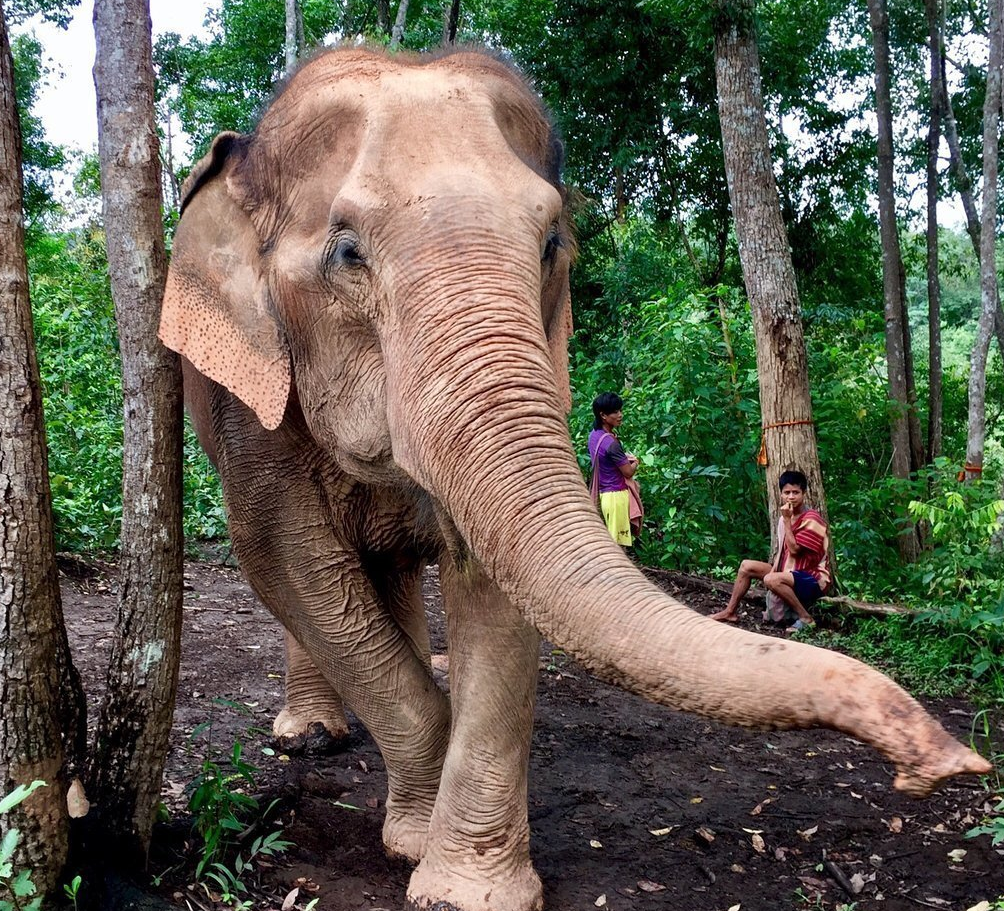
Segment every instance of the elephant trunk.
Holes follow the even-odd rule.
[[[732,724],[768,729],[822,726],[838,729],[877,748],[898,766],[897,787],[914,795],[926,794],[951,774],[988,772],[990,765],[951,737],[914,699],[884,675],[846,656],[807,645],[765,637],[706,619],[649,583],[611,539],[590,500],[572,452],[534,295],[537,276],[499,275],[498,258],[479,266],[495,277],[493,294],[469,292],[486,281],[475,262],[444,289],[442,276],[435,285],[437,307],[414,306],[415,322],[396,337],[405,340],[387,361],[392,425],[403,429],[394,443],[396,460],[440,502],[483,569],[534,626],[600,678],[653,701]],[[449,301],[450,317],[443,318],[442,301]]]

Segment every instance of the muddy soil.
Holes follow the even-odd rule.
[[[992,797],[978,780],[953,783],[928,800],[914,801],[892,790],[893,769],[877,752],[829,731],[755,733],[727,727],[653,705],[596,681],[566,656],[543,643],[530,775],[531,850],[550,911],[646,909],[709,911],[819,908],[900,911],[928,908],[962,911],[1004,895],[1004,848],[993,849],[987,836],[967,840],[963,834],[990,809]],[[191,886],[194,861],[186,789],[213,748],[229,753],[237,738],[254,766],[263,805],[278,797],[277,817],[293,847],[245,879],[254,908],[279,911],[292,889],[300,888],[288,907],[302,908],[317,897],[316,911],[401,909],[410,868],[385,857],[380,841],[386,773],[372,740],[355,720],[349,747],[333,755],[289,756],[272,749],[270,723],[281,706],[283,665],[280,630],[233,567],[202,562],[187,566],[182,668],[172,747],[165,776],[164,800],[173,820],[157,829],[147,884],[177,908],[222,908],[203,888]],[[92,713],[100,698],[115,611],[115,567],[98,562],[63,561],[63,603],[76,660],[86,681]],[[927,702],[949,731],[967,740],[975,710],[963,700]],[[446,651],[435,569],[424,586],[434,652]],[[720,594],[680,589],[664,579],[663,585],[702,613],[711,613],[725,603]],[[750,610],[743,624],[769,635],[754,618]],[[1004,724],[994,718],[997,744],[1004,742]]]

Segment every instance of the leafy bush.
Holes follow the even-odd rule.
[[[0,911],[40,911],[43,897],[36,895],[36,887],[32,879],[32,871],[25,868],[15,871],[14,856],[20,842],[20,831],[15,828],[7,828],[0,839]],[[0,817],[26,800],[36,790],[47,785],[44,781],[36,780],[27,785],[19,785],[11,792],[0,799]]]

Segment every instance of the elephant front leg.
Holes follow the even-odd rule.
[[[312,752],[334,750],[348,739],[349,729],[341,699],[292,634],[287,629],[284,633],[286,658],[285,705],[273,723],[273,733],[280,748],[288,753],[306,749]]]
[[[445,559],[441,564],[441,580],[448,621],[451,695],[454,721],[438,798],[432,815],[427,852],[411,878],[407,896],[414,907],[465,911],[529,911],[542,908],[542,886],[530,862],[527,808],[527,774],[538,666],[539,637],[498,590],[479,570],[458,569]]]

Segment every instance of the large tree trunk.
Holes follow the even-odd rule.
[[[159,793],[176,691],[182,604],[182,535],[180,505],[181,425],[180,369],[177,356],[162,346],[156,337],[166,269],[161,210],[158,144],[155,122],[150,16],[147,0],[96,0],[94,18],[97,55],[94,72],[98,103],[99,149],[110,277],[120,336],[124,399],[124,452],[119,614],[108,679],[108,693],[102,708],[90,776],[105,829],[103,851],[116,863],[129,865],[145,855]]]
[[[11,811],[4,828],[15,827],[22,832],[15,867],[32,869],[35,884],[44,895],[52,892],[58,883],[68,850],[67,764],[84,729],[84,700],[70,657],[61,608],[55,553],[40,379],[35,352],[24,241],[21,134],[15,98],[12,58],[4,13],[0,5],[0,708],[0,797],[39,778],[48,784]]]
[[[725,164],[744,278],[753,315],[768,488],[771,493],[771,527],[776,530],[778,505],[777,480],[783,470],[796,467],[807,475],[811,499],[825,516],[826,506],[814,431],[802,321],[795,276],[775,182],[762,95],[758,53],[753,30],[752,0],[730,3],[716,0],[716,75]]]
[[[461,6],[460,0],[448,0],[444,9],[444,15],[442,45],[445,46],[455,44],[459,25]]]
[[[998,286],[996,266],[996,228],[998,188],[998,138],[1002,93],[1002,67],[1004,32],[1004,0],[989,0],[989,54],[983,119],[983,205],[980,252],[981,295],[982,307],[972,354],[969,387],[968,429],[965,470],[967,479],[978,476],[982,471],[986,427],[985,398],[987,360],[998,300]]]
[[[931,100],[927,146],[927,275],[929,342],[929,383],[927,461],[932,462],[942,452],[943,418],[942,371],[940,321],[940,295],[937,209],[938,199],[938,154],[941,134],[942,104],[941,68],[942,50],[941,19],[938,0],[925,0],[931,52],[930,67]]]
[[[868,0],[875,56],[876,107],[878,128],[878,189],[882,253],[886,348],[889,391],[893,475],[900,479],[909,479],[913,465],[910,419],[911,406],[907,371],[908,326],[905,322],[903,270],[895,210],[888,18],[885,0]],[[912,562],[917,558],[918,542],[915,528],[909,524],[899,538],[899,549],[903,559]]]
[[[941,85],[945,131],[950,153],[950,168],[955,177],[966,218],[967,232],[970,236],[977,259],[980,257],[981,237],[980,223],[972,193],[972,183],[965,168],[950,94],[947,90],[945,59],[943,54],[941,60]],[[1004,359],[1004,312],[1002,308],[998,288],[994,325],[994,331],[1002,359]],[[944,19],[942,19],[942,33],[944,33]]]

